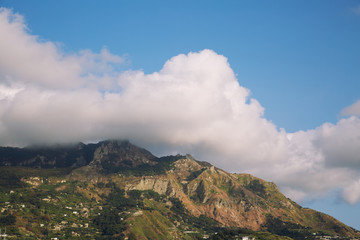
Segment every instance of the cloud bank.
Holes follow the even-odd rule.
[[[28,32],[22,17],[3,7],[0,11],[0,92],[0,145],[24,146],[30,144],[88,141],[94,141],[112,138],[126,138],[159,154],[190,153],[200,160],[206,160],[226,170],[234,172],[248,172],[265,179],[276,182],[289,197],[298,200],[320,197],[334,190],[341,190],[343,199],[350,203],[357,203],[360,198],[360,124],[358,102],[343,111],[347,117],[334,124],[326,123],[313,130],[288,133],[274,125],[271,121],[264,118],[264,109],[258,101],[250,97],[250,91],[241,85],[225,57],[209,50],[178,55],[168,60],[160,71],[149,74],[139,71],[118,71],[118,66],[124,62],[124,58],[112,54],[105,48],[99,54],[86,49],[75,54],[66,54],[56,44],[42,40]]]

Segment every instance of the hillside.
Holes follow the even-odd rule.
[[[0,210],[0,228],[6,228],[8,234],[18,239],[99,239],[235,239],[245,236],[250,236],[256,239],[318,239],[322,236],[344,239],[360,239],[359,232],[347,226],[328,215],[302,207],[284,196],[274,184],[247,174],[231,174],[215,167],[208,163],[196,161],[191,155],[156,157],[146,150],[135,146],[127,141],[105,141],[95,144],[80,144],[56,147],[20,149],[16,148],[0,148]]]

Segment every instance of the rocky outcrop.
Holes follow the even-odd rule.
[[[126,190],[152,190],[160,194],[166,195],[169,196],[174,196],[173,188],[172,188],[170,180],[163,178],[149,177],[145,177],[138,180],[140,181],[134,184],[129,184],[125,186]]]
[[[274,219],[301,225],[305,228],[311,228],[329,231],[332,227],[341,225],[342,234],[353,236],[354,230],[332,218],[312,210],[304,209],[294,202],[290,200],[280,193],[278,187],[273,183],[265,181],[247,174],[231,174],[207,164],[202,164],[188,155],[172,163],[172,169],[167,171],[165,175],[141,177],[133,179],[127,183],[126,190],[152,190],[160,194],[179,198],[190,213],[196,216],[205,215],[216,220],[223,225],[229,227],[238,227],[256,230],[266,229],[267,220],[270,216]],[[320,217],[322,224],[312,220]]]

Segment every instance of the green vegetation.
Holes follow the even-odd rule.
[[[136,147],[127,142],[109,142],[49,149],[14,149],[0,148],[0,153],[4,153],[0,161],[4,165],[13,158],[15,164],[23,165],[25,161],[35,168],[17,167],[0,167],[0,228],[7,227],[7,233],[14,239],[118,239],[241,239],[244,235],[260,240],[314,239],[320,235],[356,236],[355,232],[325,215],[308,209],[304,209],[284,197],[278,190],[276,185],[245,174],[238,175],[221,172],[204,162],[200,163],[202,169],[191,172],[188,165],[175,161],[186,158],[191,160],[190,156],[170,156],[158,158],[145,150]],[[248,222],[243,225],[256,230],[260,227],[263,231],[255,231],[241,228],[223,227],[242,221],[237,219],[253,219],[254,215],[259,221]],[[131,190],[133,189],[153,189],[167,195],[162,195],[151,190]],[[260,223],[266,215],[266,221],[261,227]],[[217,221],[207,216],[214,217]]]
[[[123,239],[127,237],[131,239],[199,239],[237,239],[242,236],[250,236],[259,239],[275,240],[286,239],[313,239],[312,230],[297,224],[282,221],[269,215],[264,226],[269,232],[259,232],[238,228],[224,228],[216,221],[204,215],[196,216],[191,215],[182,201],[177,198],[161,195],[151,190],[130,190],[126,191],[118,181],[122,179],[118,174],[102,176],[103,180],[95,183],[72,179],[65,175],[70,171],[66,169],[30,169],[13,167],[11,168],[0,168],[0,172],[4,173],[1,178],[3,182],[0,189],[0,208],[2,212],[0,219],[0,227],[6,227],[9,235],[22,239],[48,239],[54,237],[61,239]],[[230,182],[226,186],[231,196],[237,198],[245,198],[245,193],[243,188]],[[246,187],[259,194],[265,195],[264,185],[256,179],[249,182]],[[169,168],[176,158],[166,158],[161,161],[162,170]],[[201,187],[203,183],[199,183],[198,192],[199,202],[201,199]],[[193,173],[192,178],[198,176],[203,170]],[[11,169],[11,173],[7,172],[3,169]],[[139,168],[134,170],[140,174]]]
[[[206,170],[206,168],[203,168],[197,171],[191,172],[191,173],[186,179],[186,181],[191,181],[197,178],[200,174]]]
[[[215,228],[213,229],[214,233],[210,235],[209,239],[212,240],[234,239],[238,239],[243,236],[248,236],[256,239],[257,240],[291,240],[292,238],[281,236],[267,232],[258,232],[247,229],[237,228]]]
[[[70,173],[72,169],[68,168],[64,168],[44,169],[36,168],[16,167],[0,167],[0,187],[5,188],[10,188],[25,187],[26,185],[21,180],[21,178],[36,177],[44,178],[57,177],[63,177]]]
[[[14,166],[21,166],[25,164],[29,167],[37,168],[41,167],[42,168],[66,168],[74,166],[81,166],[85,165],[90,162],[94,151],[97,145],[91,144],[86,145],[79,143],[80,144],[68,145],[64,145],[41,147],[19,148],[4,147],[0,147],[0,166],[6,166],[9,162]],[[45,158],[48,161],[44,161]]]
[[[114,166],[114,164],[110,161],[104,161],[100,164],[103,169],[103,173],[106,174],[119,173],[128,176],[151,176],[164,174],[167,170],[171,169],[172,164],[177,160],[181,158],[181,156],[166,156],[168,157],[163,157],[156,159],[156,163],[155,165],[151,164],[143,164],[135,167],[123,165],[118,166]]]
[[[257,179],[253,179],[255,180],[249,181],[251,182],[247,185],[245,187],[261,196],[265,196],[266,195],[265,186]]]
[[[273,216],[267,216],[266,223],[264,226],[269,232],[284,236],[289,236],[295,239],[315,239],[312,233],[309,228],[306,228],[298,224],[293,223],[280,220],[280,219],[272,217]]]
[[[10,225],[14,225],[16,221],[16,217],[12,215],[6,215],[4,216],[0,216],[0,227],[5,227]]]
[[[321,231],[315,231],[315,230],[308,227],[305,227],[299,224],[283,221],[279,218],[275,218],[269,215],[266,220],[266,224],[263,226],[271,233],[273,233],[282,236],[286,236],[291,237],[291,238],[296,240],[311,239],[318,239],[320,235],[321,236],[333,236],[333,234],[329,232],[325,233]],[[351,238],[337,236],[336,240],[337,239],[349,239]]]
[[[231,187],[228,192],[230,196],[240,199],[242,199],[246,196],[243,189],[241,187],[237,186],[238,187]]]
[[[113,209],[109,208],[105,208],[101,213],[101,215],[96,216],[93,221],[94,225],[98,227],[101,231],[101,234],[104,235],[111,236],[115,234],[119,234],[123,232],[126,228],[125,223],[120,217],[118,211],[113,211]]]
[[[18,188],[25,187],[26,185],[25,183],[21,181],[21,178],[14,174],[15,173],[4,171],[3,170],[0,174],[0,189],[2,190],[6,190],[14,188]]]

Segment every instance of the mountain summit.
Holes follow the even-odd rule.
[[[301,206],[284,196],[275,184],[247,174],[232,174],[217,168],[208,163],[197,161],[191,155],[158,157],[126,141],[111,140],[92,144],[80,144],[58,147],[36,148],[0,148],[0,187],[4,217],[0,217],[0,227],[7,226],[11,233],[19,237],[27,235],[35,238],[58,237],[64,239],[89,239],[87,233],[92,232],[99,239],[120,239],[124,238],[143,239],[234,239],[247,235],[260,239],[314,239],[322,237],[343,239],[360,238],[359,232],[349,227],[330,216]],[[22,229],[23,223],[30,227]]]
[[[93,155],[92,161],[88,164],[91,166],[97,166],[101,167],[103,171],[110,172],[116,172],[124,168],[134,168],[145,164],[148,165],[154,165],[156,164],[155,160],[158,159],[148,151],[144,149],[138,147],[132,144],[128,141],[118,141],[115,140],[111,141],[106,141],[98,143]]]

